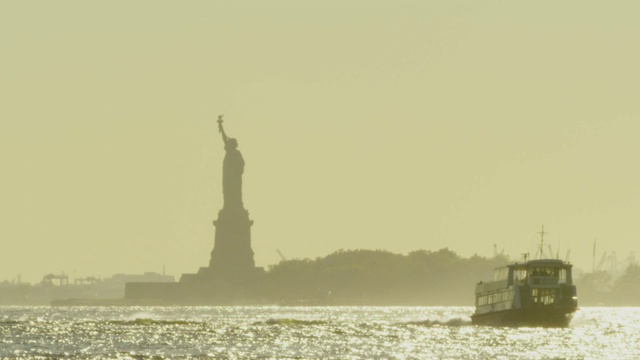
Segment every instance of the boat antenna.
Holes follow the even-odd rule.
[[[543,251],[544,251],[543,247],[544,243],[544,235],[547,234],[544,230],[544,225],[542,225],[542,229],[540,233],[539,234],[541,235],[540,250],[540,259],[542,259],[543,255]]]

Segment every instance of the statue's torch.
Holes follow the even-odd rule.
[[[223,132],[222,131],[223,115],[219,115],[218,118],[217,122],[219,127],[219,132]]]

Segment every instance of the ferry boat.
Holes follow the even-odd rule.
[[[526,256],[523,263],[517,263],[498,268],[494,271],[494,279],[490,281],[480,281],[475,288],[476,308],[471,318],[473,325],[508,326],[547,327],[564,327],[568,325],[573,314],[577,309],[577,295],[576,288],[572,281],[572,264],[558,259],[548,259],[528,260]]]

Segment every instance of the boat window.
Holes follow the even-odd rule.
[[[565,269],[560,269],[559,272],[558,283],[562,284],[566,284],[567,282],[567,270]]]
[[[554,267],[533,267],[535,268],[531,268],[531,272],[530,274],[531,276],[552,277],[558,277],[559,269],[560,268]]]
[[[530,273],[532,280],[532,284],[536,285],[541,284],[549,285],[558,283],[558,279],[559,273],[560,268],[556,267],[532,267]]]
[[[519,284],[522,285],[526,283],[527,281],[527,269],[523,268],[518,268],[520,269],[514,269],[513,274],[513,279],[515,284]]]
[[[478,306],[487,305],[488,303],[488,296],[484,295],[485,296],[481,296],[477,297],[476,301],[476,305]]]
[[[501,291],[497,291],[490,294],[482,295],[476,297],[476,306],[479,306],[495,304],[503,302],[508,302],[514,299],[515,292],[510,290],[503,290]]]
[[[534,288],[532,291],[532,299],[534,303],[546,305],[553,304],[557,293],[556,289]]]
[[[540,267],[536,267],[531,269],[531,276],[536,276],[534,277],[543,276],[549,276],[547,269],[548,268]]]
[[[505,268],[499,268],[494,271],[494,281],[498,281],[507,280],[508,278],[508,268],[504,267]]]

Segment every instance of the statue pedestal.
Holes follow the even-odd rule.
[[[251,247],[251,234],[250,230],[253,223],[246,209],[238,208],[223,208],[214,222],[216,228],[214,248],[211,253],[211,259],[208,267],[201,267],[196,274],[183,274],[179,283],[176,297],[181,303],[202,304],[236,304],[259,303],[264,299],[264,288],[265,272],[263,268],[255,267],[254,254]]]
[[[249,215],[247,210],[242,208],[223,208],[218,215],[218,219],[213,222],[216,228],[214,248],[211,253],[209,268],[211,272],[225,274],[238,274],[242,273],[253,272],[255,268],[254,255],[251,245],[251,228],[253,221],[249,219]]]

